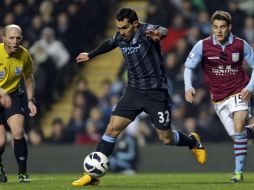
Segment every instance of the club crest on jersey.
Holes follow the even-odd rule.
[[[20,75],[22,71],[22,68],[20,67],[16,67],[15,70],[15,75]]]
[[[240,57],[240,54],[238,53],[232,53],[232,61],[234,62],[238,62]]]

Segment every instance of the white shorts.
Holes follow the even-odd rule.
[[[231,136],[235,135],[234,125],[233,114],[234,112],[239,111],[249,110],[249,103],[247,102],[243,102],[240,97],[240,94],[236,94],[236,95],[231,96],[227,99],[221,102],[217,103],[214,104],[215,110],[217,114],[225,128],[228,134]]]

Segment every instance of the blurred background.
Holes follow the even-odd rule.
[[[99,56],[85,64],[76,64],[75,57],[82,51],[89,52],[105,40],[112,37],[116,31],[114,20],[115,12],[122,7],[129,7],[136,10],[140,21],[163,26],[169,29],[168,35],[161,43],[165,67],[169,83],[169,89],[172,99],[172,128],[182,130],[188,133],[193,132],[198,132],[208,147],[208,164],[202,168],[196,164],[190,152],[183,148],[174,148],[161,145],[155,133],[155,129],[148,116],[144,113],[140,114],[120,137],[114,153],[111,157],[111,171],[132,174],[136,172],[153,171],[231,171],[233,167],[233,146],[223,127],[215,113],[206,87],[203,82],[202,75],[198,67],[194,81],[197,91],[198,101],[194,104],[185,103],[183,77],[184,63],[189,52],[195,43],[211,34],[210,17],[214,11],[221,10],[228,11],[232,17],[232,33],[244,39],[254,47],[254,0],[132,0],[0,0],[0,36],[1,38],[4,26],[10,24],[17,24],[22,27],[24,37],[23,44],[30,52],[34,61],[34,73],[36,85],[36,100],[39,111],[38,117],[26,121],[26,136],[30,146],[28,167],[31,172],[82,172],[82,162],[87,153],[93,151],[108,123],[112,109],[121,95],[127,80],[123,57],[118,49],[104,55]],[[11,164],[6,164],[6,171],[15,172],[16,168],[12,151],[12,139],[9,134],[8,146],[3,158]],[[247,165],[253,170],[254,162],[248,161]],[[253,147],[249,147],[249,159],[253,154]],[[254,119],[250,118],[249,122],[253,123]]]

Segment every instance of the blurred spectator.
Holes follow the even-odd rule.
[[[34,72],[34,77],[37,85],[36,86],[35,93],[38,100],[39,108],[40,112],[43,111],[49,110],[51,105],[54,101],[54,93],[56,90],[56,85],[55,74],[57,71],[55,64],[51,58],[42,46],[38,44],[39,45],[35,46],[32,52],[32,55],[34,59],[34,65],[35,63]]]
[[[244,22],[244,26],[242,30],[243,30],[242,32],[243,37],[247,42],[252,43],[254,42],[254,18],[253,16],[249,16],[245,18]]]
[[[3,18],[3,24],[4,26],[15,23],[15,18],[12,12],[9,12],[5,14]]]
[[[241,34],[241,31],[244,25],[244,21],[246,16],[246,13],[243,11],[239,9],[238,4],[239,0],[228,0],[227,6],[227,10],[230,14],[232,18],[231,21],[233,23],[231,23],[233,27],[232,28],[232,32],[234,35],[238,35]]]
[[[94,107],[98,105],[98,99],[96,95],[89,89],[89,85],[87,80],[85,78],[81,77],[79,78],[78,79],[76,83],[76,87],[75,91],[78,92],[82,93],[84,97],[86,100],[86,106],[89,111],[92,107]]]
[[[193,22],[194,23],[197,19],[197,12],[194,8],[192,3],[191,0],[182,0],[181,11],[181,15],[184,17],[185,21],[185,26],[186,24],[189,28]]]
[[[137,170],[138,160],[138,148],[136,138],[123,132],[118,138],[113,154],[109,157],[110,167],[110,171],[113,172],[118,172],[123,174],[130,175],[135,174]]]
[[[204,38],[210,36],[211,32],[211,28],[210,17],[208,12],[204,10],[204,11],[199,12],[198,15],[198,19],[197,17],[198,23],[197,21],[197,26],[201,33],[201,36],[199,36],[199,39]]]
[[[102,113],[99,107],[95,107],[91,109],[89,118],[87,120],[87,125],[86,127],[90,126],[89,125],[94,127],[95,128],[94,131],[95,132],[101,135],[104,134],[106,127],[106,123],[104,123],[102,115]]]
[[[25,6],[23,2],[18,2],[14,5],[13,12],[16,18],[19,18],[17,19],[16,20],[16,24],[17,24],[23,28],[29,24],[27,23],[31,23],[30,22],[31,17],[30,16],[26,14],[25,10]]]
[[[75,140],[75,144],[94,144],[98,143],[100,139],[102,134],[103,134],[106,127],[105,128],[105,123],[103,123],[102,116],[100,109],[96,107],[95,107],[91,109],[90,115],[86,122],[85,127],[83,127],[83,133],[81,133],[77,134]]]
[[[186,117],[184,124],[184,128],[186,132],[191,133],[197,132],[197,124],[195,118],[191,117],[187,118]]]
[[[104,79],[101,83],[102,94],[100,98],[99,96],[99,106],[102,111],[103,115],[103,119],[106,123],[108,122],[112,111],[111,98],[111,92],[112,82],[108,79]]]
[[[179,15],[175,15],[172,25],[171,24],[168,28],[168,34],[161,42],[162,50],[165,54],[166,53],[170,51],[174,48],[175,48],[176,44],[178,40],[183,38],[186,37],[187,33],[187,29],[185,26],[185,20],[183,16]]]
[[[61,144],[72,143],[73,141],[73,135],[69,133],[68,129],[65,129],[65,127],[63,123],[62,119],[58,118],[55,118],[52,122],[52,133],[49,139],[47,139],[47,142],[53,144]]]
[[[194,26],[190,28],[189,27],[186,39],[188,45],[188,49],[192,48],[200,39],[201,35],[200,30],[198,27]]]
[[[41,128],[37,127],[34,128],[33,128],[29,131],[28,138],[28,143],[33,146],[37,146],[43,143],[44,140],[43,135]]]
[[[80,107],[82,109],[83,115],[83,119],[86,120],[89,116],[90,109],[87,106],[87,99],[85,97],[82,92],[78,91],[76,91],[73,98],[73,106],[76,107]]]
[[[30,42],[31,44],[30,45],[34,44],[34,42],[39,40],[40,38],[40,34],[42,30],[43,26],[42,19],[40,15],[35,15],[32,19],[30,27],[27,27],[24,33],[25,33],[25,34],[28,38],[29,40],[30,38]]]
[[[85,121],[83,115],[84,115],[83,112],[83,108],[78,106],[75,106],[73,109],[71,117],[69,122],[67,126],[67,127],[74,135],[74,136],[80,133],[82,133],[85,127]]]
[[[53,21],[54,21],[53,17],[54,3],[52,1],[46,0],[44,1],[42,1],[39,8],[39,12],[42,18],[43,22],[46,26],[53,26]]]
[[[146,22],[149,23],[158,25],[166,27],[169,26],[172,21],[172,19],[177,12],[177,10],[175,6],[170,2],[172,1],[164,0],[149,0],[146,9]]]
[[[58,94],[56,94],[57,96],[61,95],[62,91],[66,85],[70,77],[68,70],[68,63],[70,59],[70,55],[69,53],[64,46],[62,42],[56,39],[55,38],[55,33],[53,28],[47,27],[42,30],[41,38],[38,42],[37,40],[30,49],[30,52],[33,54],[38,46],[42,47],[47,54],[52,58],[57,69],[57,72],[55,72],[55,78],[57,89]]]

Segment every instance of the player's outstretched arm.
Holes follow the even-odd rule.
[[[77,63],[88,61],[90,59],[88,55],[88,54],[89,53],[83,52],[79,54],[76,58]]]
[[[106,41],[99,46],[99,47],[92,51],[88,53],[84,52],[81,52],[76,58],[77,63],[84,62],[89,60],[95,57],[104,53],[106,53],[112,50],[117,47],[117,45],[115,41],[115,37],[114,37],[111,39]]]

